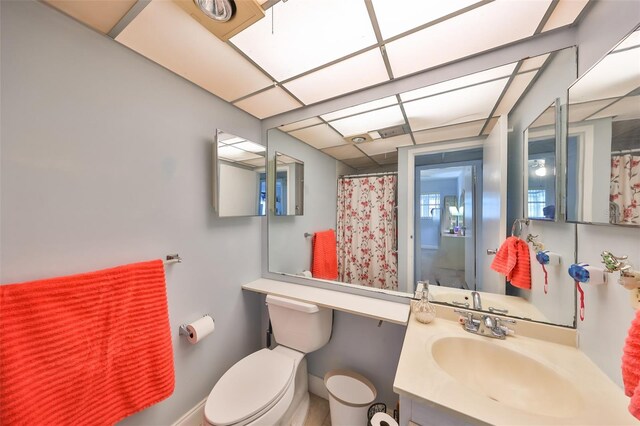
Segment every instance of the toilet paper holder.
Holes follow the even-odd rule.
[[[188,337],[191,335],[190,334],[187,328],[188,324],[181,324],[179,327],[179,335],[181,336],[183,335]],[[209,316],[215,321],[215,320],[212,316],[208,314],[204,314],[203,316],[202,314],[202,318]]]

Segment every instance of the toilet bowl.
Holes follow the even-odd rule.
[[[262,349],[247,356],[232,366],[214,386],[206,402],[204,412],[204,423],[213,426],[246,426],[271,425],[303,423],[309,404],[306,361],[305,354],[318,349],[326,344],[330,338],[332,323],[332,311],[309,303],[268,295],[267,302],[274,336],[279,345],[272,350]]]

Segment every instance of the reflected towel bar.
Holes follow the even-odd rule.
[[[164,262],[163,261],[164,265],[167,265],[176,263],[180,263],[182,262],[182,258],[178,255],[180,254],[170,254],[172,255],[167,255]]]
[[[304,237],[307,238],[309,238],[313,236],[313,234],[309,233],[304,233]]]

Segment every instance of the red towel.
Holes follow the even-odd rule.
[[[629,408],[630,413],[639,420],[640,418],[640,311],[638,311],[630,327],[623,351],[622,364],[622,375],[626,395],[631,397]]]
[[[531,289],[531,274],[529,249],[527,243],[516,237],[512,236],[507,238],[498,251],[491,265],[492,269],[506,276],[507,280],[514,286],[524,289]]]
[[[314,233],[313,244],[313,250],[312,273],[313,277],[323,279],[336,280],[338,276],[336,235],[335,237],[334,229]]]
[[[25,283],[0,286],[0,420],[0,425],[33,424],[72,425],[106,425],[114,423],[170,396],[174,388],[173,354],[169,324],[163,262],[156,260],[94,272]]]

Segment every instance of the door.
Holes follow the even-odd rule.
[[[488,255],[486,250],[496,250],[506,237],[506,205],[507,171],[507,139],[508,135],[507,116],[502,115],[485,141],[483,151],[483,187],[482,210],[482,226],[477,230],[481,233],[478,256],[479,260],[478,267],[482,270],[478,272],[478,290],[499,294],[505,294],[505,281],[503,277],[489,267],[495,255]]]

